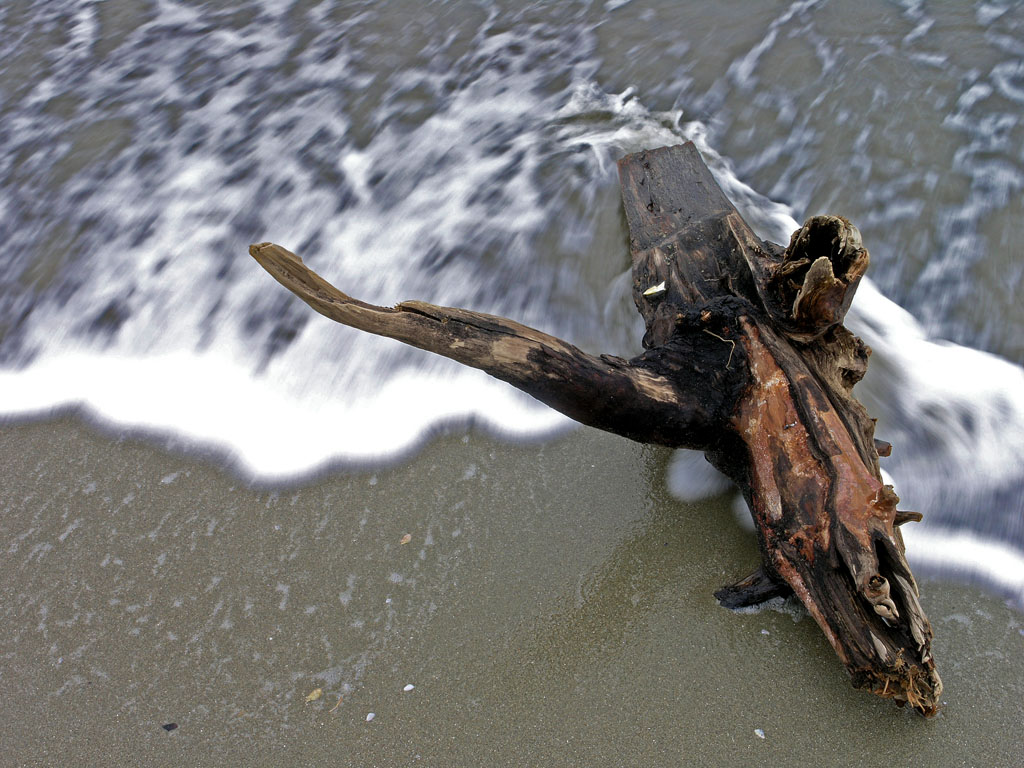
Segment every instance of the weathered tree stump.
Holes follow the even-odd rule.
[[[779,595],[795,594],[820,626],[856,685],[929,715],[936,713],[942,687],[931,653],[931,627],[921,607],[897,526],[920,515],[896,510],[898,497],[881,479],[878,460],[890,447],[873,439],[874,422],[850,392],[866,371],[869,349],[841,324],[869,260],[857,229],[840,216],[811,217],[784,248],[758,239],[717,185],[692,143],[632,154],[618,162],[633,263],[633,298],[646,324],[643,354],[629,361],[608,355],[592,356],[559,339],[501,317],[406,301],[393,308],[376,307],[346,296],[306,267],[297,256],[270,242],[250,246],[250,254],[282,284],[327,317],[365,331],[387,336],[481,369],[517,387],[580,422],[643,442],[699,449],[742,490],[753,515],[763,560],[758,571],[715,595],[727,608],[753,605]]]

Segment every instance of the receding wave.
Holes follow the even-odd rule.
[[[30,22],[11,33],[0,112],[0,229],[8,235],[0,261],[0,413],[11,418],[72,408],[113,427],[155,433],[185,447],[214,453],[254,480],[275,481],[307,475],[331,464],[381,461],[407,452],[445,424],[469,422],[502,435],[535,438],[569,427],[567,420],[482,374],[322,319],[269,280],[245,253],[248,243],[270,239],[289,247],[348,294],[384,305],[412,298],[510,316],[596,351],[636,353],[641,324],[629,298],[629,262],[618,196],[616,158],[645,147],[695,140],[723,188],[762,236],[784,243],[796,225],[792,210],[743,181],[792,157],[778,176],[801,179],[809,161],[795,146],[825,141],[787,99],[758,79],[786,24],[798,24],[814,46],[824,81],[833,82],[835,50],[814,26],[814,3],[793,3],[696,103],[705,117],[733,90],[794,124],[742,158],[722,147],[722,117],[700,120],[641,86],[615,87],[602,46],[604,15],[629,12],[631,4],[609,1],[602,8],[482,9],[409,27],[383,3],[319,4],[304,10],[306,26],[296,27],[285,3],[246,3],[244,14],[167,0],[136,9],[132,23],[111,27],[107,5],[42,0],[24,5]],[[989,354],[929,337],[973,289],[967,275],[989,243],[985,230],[1020,186],[1019,168],[990,156],[1018,126],[1022,76],[1012,38],[986,30],[987,42],[1010,57],[984,75],[965,73],[943,123],[964,137],[953,163],[973,178],[961,201],[944,200],[935,230],[949,245],[918,270],[918,287],[951,282],[944,299],[921,304],[929,332],[866,280],[849,321],[874,349],[870,373],[858,389],[896,449],[886,464],[907,507],[926,512],[916,557],[938,564],[952,542],[971,541],[964,567],[1023,601],[1021,553],[1024,547],[1024,376],[1021,367]],[[935,181],[881,173],[877,219],[894,226],[922,212],[915,194]],[[669,483],[682,496],[719,492],[722,486],[695,462],[679,458]],[[924,45],[929,19],[909,8],[913,28],[901,44]],[[903,272],[893,257],[872,270],[882,285],[894,285]],[[977,20],[996,29],[1003,17],[985,4]],[[944,57],[920,51],[921,67],[947,67]],[[61,41],[52,51],[35,44],[45,34]],[[999,325],[988,324],[977,337],[987,343]],[[665,46],[666,56],[686,56],[685,49]],[[866,150],[859,173],[872,171]],[[952,326],[961,342],[970,327]]]

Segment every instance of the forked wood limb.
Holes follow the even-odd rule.
[[[619,165],[633,264],[633,298],[645,322],[644,353],[631,360],[587,353],[557,338],[498,316],[410,301],[389,309],[360,302],[334,288],[283,247],[266,242],[251,246],[250,253],[276,279],[323,315],[356,329],[387,336],[480,369],[519,388],[578,421],[643,442],[699,449],[743,491],[755,521],[763,563],[758,573],[718,593],[722,603],[734,608],[792,592],[804,603],[850,673],[854,685],[933,715],[942,687],[931,654],[931,627],[922,609],[897,525],[920,517],[896,509],[898,498],[881,477],[877,458],[889,447],[873,439],[873,422],[851,392],[866,370],[869,349],[841,324],[869,260],[856,228],[840,216],[814,217],[795,233],[787,249],[758,239],[714,181],[692,143],[629,155]]]

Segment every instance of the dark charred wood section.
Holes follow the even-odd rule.
[[[643,354],[631,360],[586,353],[559,339],[504,318],[414,301],[381,308],[350,298],[308,269],[296,255],[270,242],[252,246],[249,253],[282,284],[327,317],[361,330],[393,338],[488,372],[579,421],[642,442],[699,449],[742,490],[753,515],[763,560],[757,572],[716,593],[722,604],[735,609],[792,593],[805,605],[848,670],[854,685],[931,715],[937,711],[941,685],[931,653],[932,629],[921,607],[898,526],[921,515],[897,510],[898,497],[881,479],[878,459],[892,447],[873,438],[874,422],[851,392],[866,370],[870,350],[841,324],[869,260],[856,227],[840,216],[811,217],[785,247],[759,240],[718,186],[692,143],[637,153],[619,161],[624,207],[629,227],[634,301],[644,320]]]

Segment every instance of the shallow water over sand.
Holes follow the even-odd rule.
[[[684,505],[664,491],[668,454],[586,429],[545,445],[507,446],[476,434],[440,437],[406,465],[273,491],[248,488],[218,469],[131,440],[111,441],[69,420],[3,429],[0,450],[0,533],[8,546],[0,560],[0,735],[9,764],[200,765],[556,765],[747,765],[795,759],[823,764],[1016,765],[1023,755],[1019,730],[1024,712],[1024,619],[973,588],[925,579],[922,601],[935,627],[935,651],[946,686],[943,716],[929,722],[850,687],[841,666],[812,620],[783,613],[735,614],[716,606],[712,590],[749,570],[758,558],[753,541],[734,521],[726,500]]]

